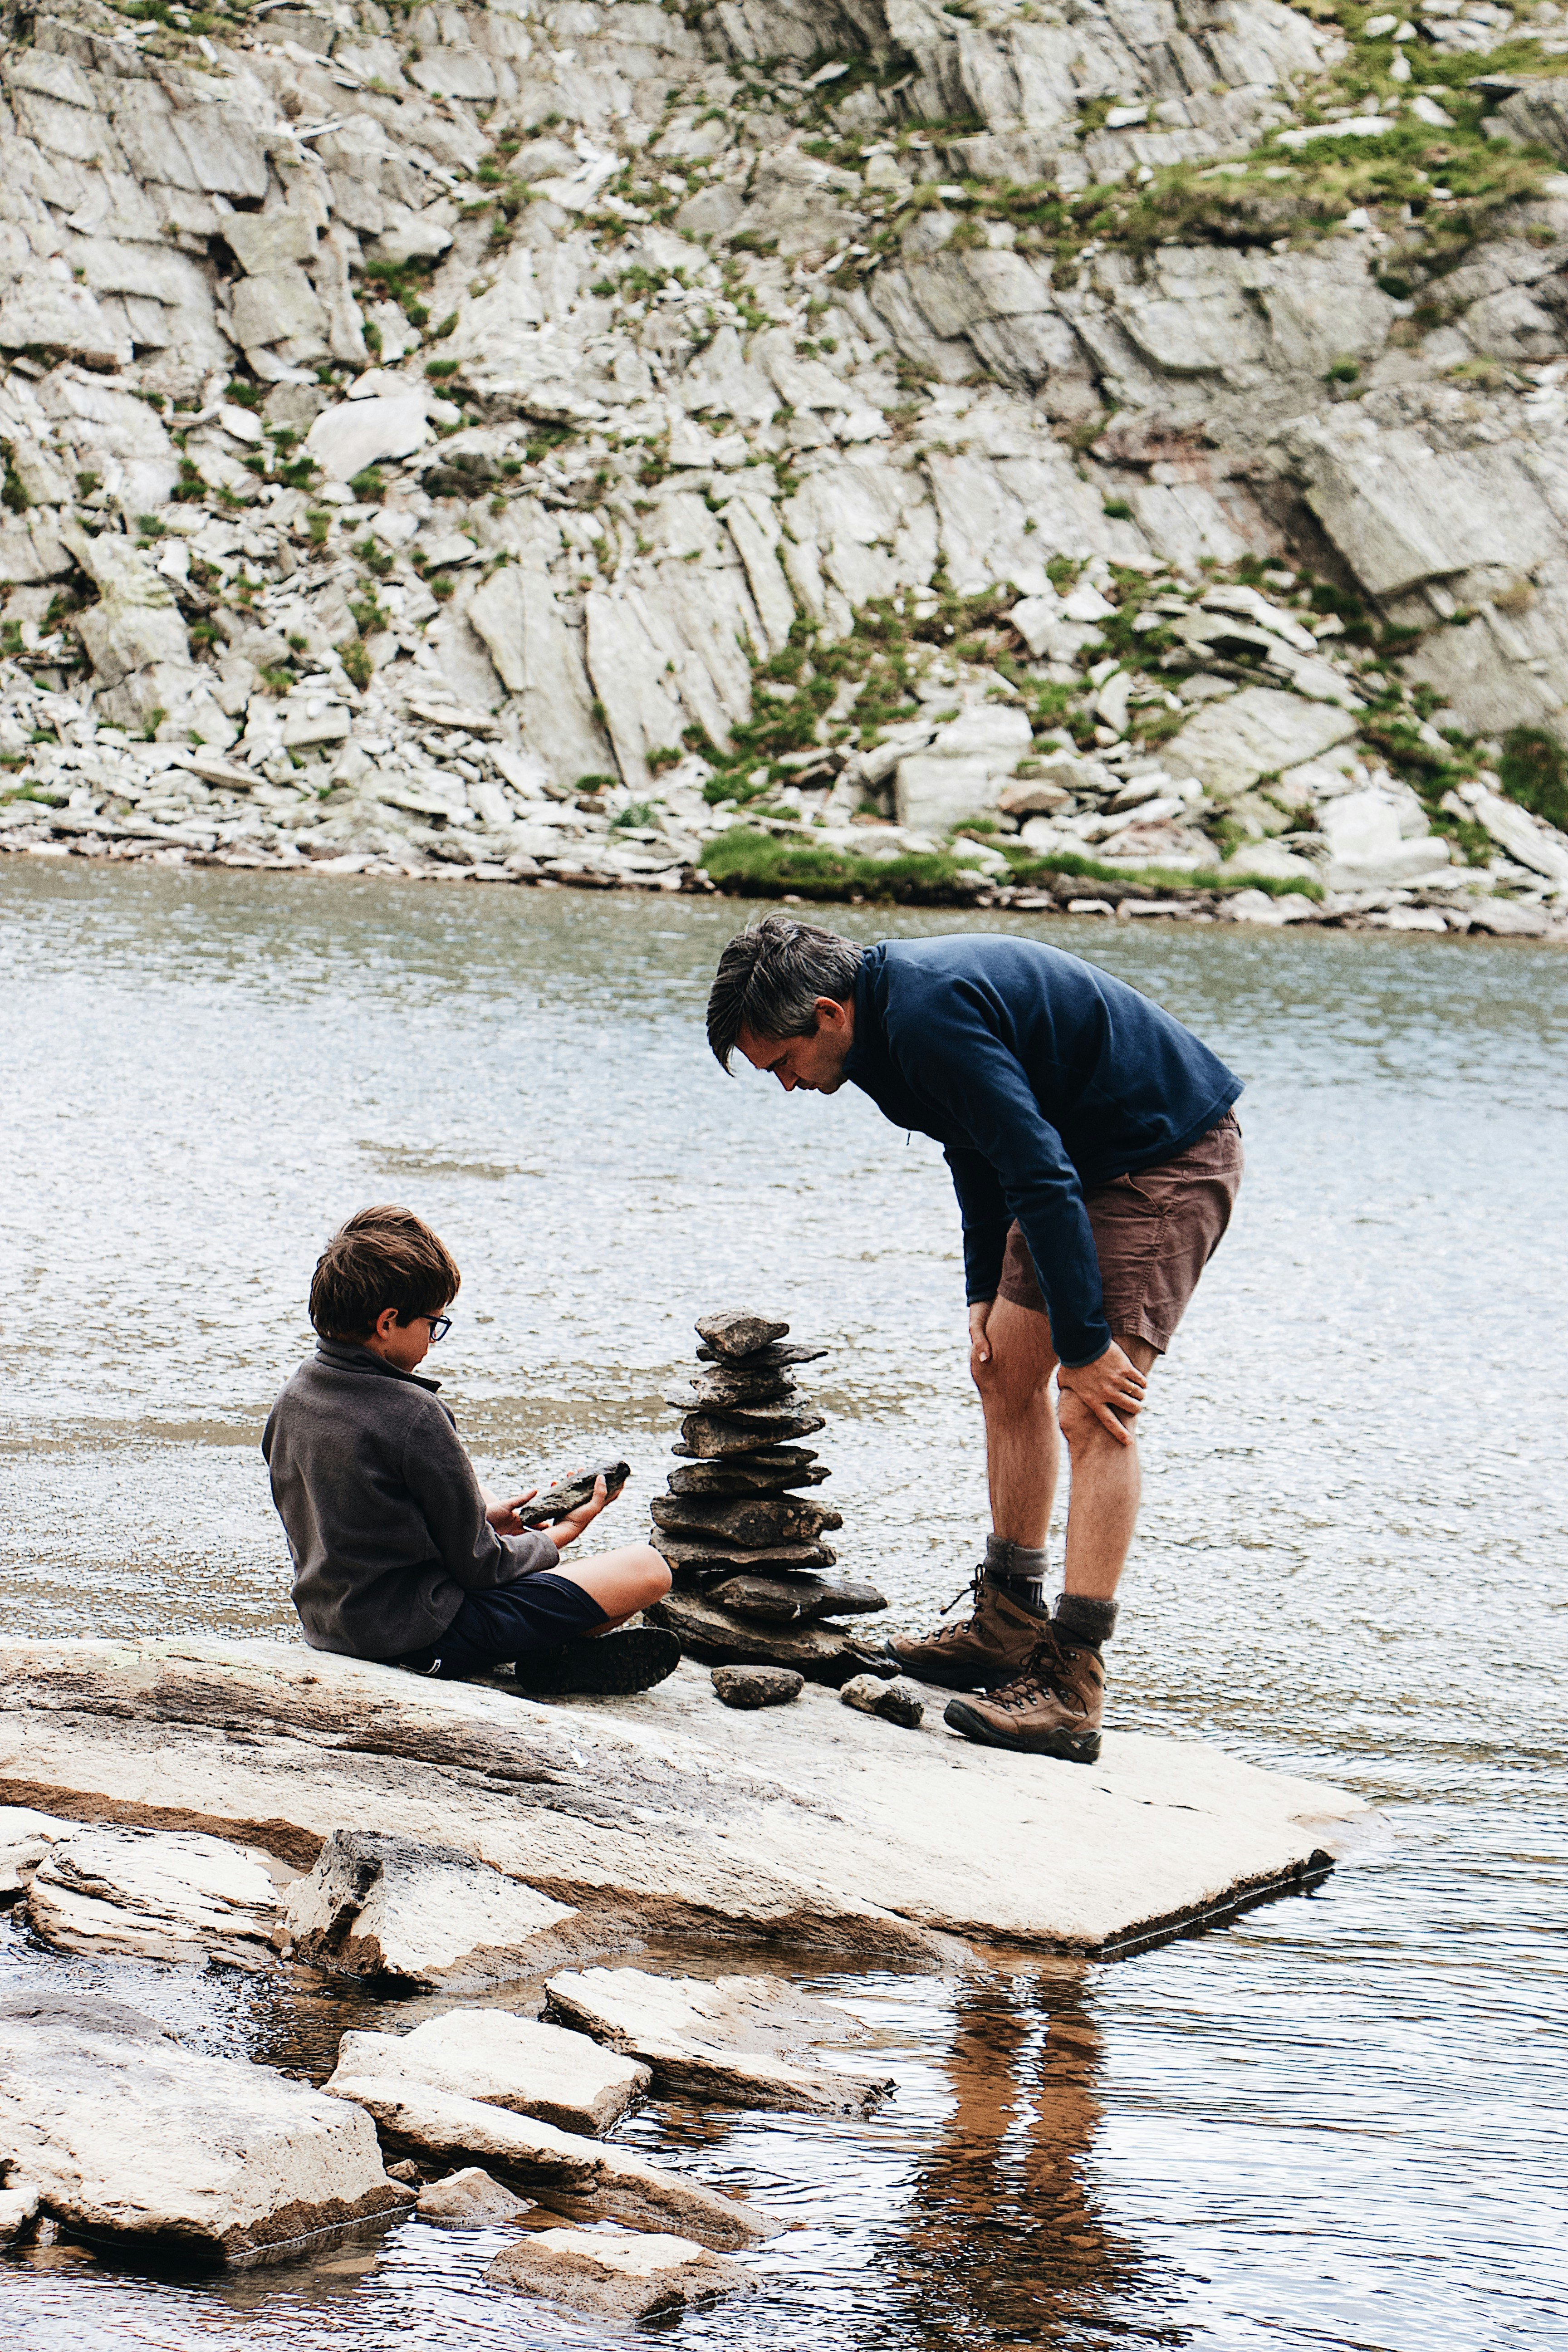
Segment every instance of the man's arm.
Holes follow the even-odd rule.
[[[559,1551],[547,1536],[534,1532],[500,1536],[488,1519],[485,1497],[466,1451],[444,1412],[432,1402],[428,1410],[416,1414],[405,1436],[401,1466],[404,1481],[422,1511],[434,1543],[448,1572],[466,1591],[487,1591],[558,1564]]]

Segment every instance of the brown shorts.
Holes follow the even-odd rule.
[[[1085,1201],[1098,1254],[1106,1318],[1114,1335],[1140,1337],[1163,1354],[1207,1263],[1226,1230],[1243,1172],[1242,1134],[1233,1111],[1176,1157],[1086,1191]],[[1016,1221],[1009,1231],[997,1296],[1036,1312],[1047,1313],[1026,1243]]]

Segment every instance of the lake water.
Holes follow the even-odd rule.
[[[764,2292],[664,2331],[710,2347],[1526,2347],[1568,2341],[1563,1697],[1568,1633],[1562,1337],[1568,1301],[1568,958],[1516,945],[1080,924],[994,916],[1101,961],[1188,1020],[1246,1078],[1247,1188],[1143,1417],[1147,1498],[1111,1663],[1113,1719],[1333,1780],[1378,1801],[1385,1822],[1319,1890],[1128,1962],[920,1977],[803,1963],[793,1973],[868,2019],[898,2095],[867,2125],[653,2105],[628,2136],[757,2196],[797,2224],[753,2260]],[[894,1131],[853,1091],[825,1102],[718,1073],[700,1032],[708,975],[742,911],[730,903],[67,866],[14,859],[0,873],[0,1192],[8,1409],[0,1439],[0,1536],[13,1632],[292,1633],[283,1551],[256,1444],[268,1402],[308,1344],[303,1296],[325,1234],[357,1205],[402,1200],[437,1224],[465,1274],[439,1371],[483,1473],[530,1481],[613,1448],[636,1465],[613,1524],[639,1534],[675,1431],[661,1395],[703,1309],[743,1297],[833,1344],[818,1371],[844,1563],[878,1580],[908,1622],[931,1617],[964,1582],[984,1525],[981,1419],[967,1381],[957,1215],[935,1147]],[[576,2347],[606,2336],[482,2284],[499,2233],[444,2233],[411,2221],[378,2243],[231,2282],[156,2279],[65,2243],[0,2262],[0,2336],[25,2347]],[[37,1966],[119,1989],[202,2043],[325,2068],[353,2000],[300,2006],[221,1974],[49,1959],[0,1923],[0,1980]],[[855,910],[833,919],[865,938],[969,927],[969,919]]]

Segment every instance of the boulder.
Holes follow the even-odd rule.
[[[479,2228],[512,2221],[530,2210],[530,2201],[512,2194],[480,2168],[468,2166],[421,2188],[416,2209],[418,2218],[440,2226]]]
[[[416,2084],[546,2121],[566,2131],[598,2135],[608,2130],[650,2084],[647,2067],[601,2048],[584,2035],[502,2010],[488,2007],[449,2011],[430,2018],[406,2035],[352,2030],[341,2041],[337,2071],[345,2077],[373,2077]]]
[[[573,1916],[571,1909],[460,1851],[382,1832],[333,1831],[310,1874],[292,1886],[281,1922],[289,1956],[342,1975],[391,1977],[437,1989],[508,1981],[542,1967],[560,1948],[549,1933]]]
[[[711,1678],[716,1697],[728,1707],[743,1710],[788,1704],[798,1697],[805,1686],[805,1677],[796,1671],[755,1664],[752,1666],[721,1666],[713,1669]]]
[[[1315,759],[1357,731],[1355,718],[1334,704],[1303,699],[1284,689],[1250,686],[1219,702],[1203,705],[1161,753],[1171,774],[1195,776],[1216,797],[1230,798],[1248,789],[1263,777]]]
[[[30,1989],[0,1995],[0,2146],[58,2223],[89,2236],[142,2242],[163,2257],[199,2263],[251,2264],[395,2217],[412,2204],[412,2192],[385,2178],[373,2126],[362,2112],[261,2066],[184,2048],[163,2027],[116,2001]]]
[[[632,2323],[723,2295],[755,2291],[757,2283],[742,2264],[712,2253],[689,2240],[668,2234],[551,2230],[530,2232],[495,2257],[484,2273],[489,2284],[512,2288],[563,2305],[587,2316]]]
[[[704,2244],[730,2250],[772,2234],[772,2226],[755,2208],[717,2194],[685,2174],[657,2168],[616,2145],[562,2132],[553,2126],[484,2103],[379,2076],[351,2077],[339,2074],[332,2077],[332,2097],[351,2112],[364,2111],[388,2146],[442,2160],[476,2159],[504,2182],[527,2191],[537,2202],[576,2220],[613,2219],[654,2230],[674,2224]]]
[[[430,437],[424,400],[417,391],[344,402],[321,413],[314,420],[306,437],[306,448],[330,479],[346,482],[374,463],[412,455]]]
[[[891,2081],[852,2078],[804,2063],[800,2053],[815,2042],[858,2040],[865,2031],[853,2018],[769,1978],[669,1979],[633,1969],[595,1969],[554,1976],[546,1987],[552,2009],[577,2029],[651,2067],[656,2091],[663,2095],[760,2108],[836,2115],[863,2113],[892,2091]]]
[[[923,1719],[924,1703],[917,1685],[902,1675],[887,1681],[875,1675],[865,1674],[851,1678],[839,1688],[840,1702],[859,1711],[910,1728],[918,1728]]]
[[[276,1885],[265,1864],[222,1839],[199,1833],[64,1824],[32,1875],[26,1903],[29,1923],[44,1940],[64,1950],[202,1964],[211,1958],[255,1971],[273,1960],[271,1937],[279,1909]]]

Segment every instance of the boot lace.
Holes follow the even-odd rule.
[[[1079,1696],[1067,1675],[1068,1661],[1052,1628],[1047,1627],[1041,1634],[1018,1676],[1009,1685],[987,1694],[987,1703],[1012,1710],[1026,1711],[1047,1694],[1067,1704]]]
[[[984,1570],[977,1567],[969,1583],[940,1612],[944,1617],[968,1596],[973,1604],[971,1622],[979,1606]],[[931,1638],[937,1643],[960,1640],[969,1632],[969,1622],[943,1627]]]

